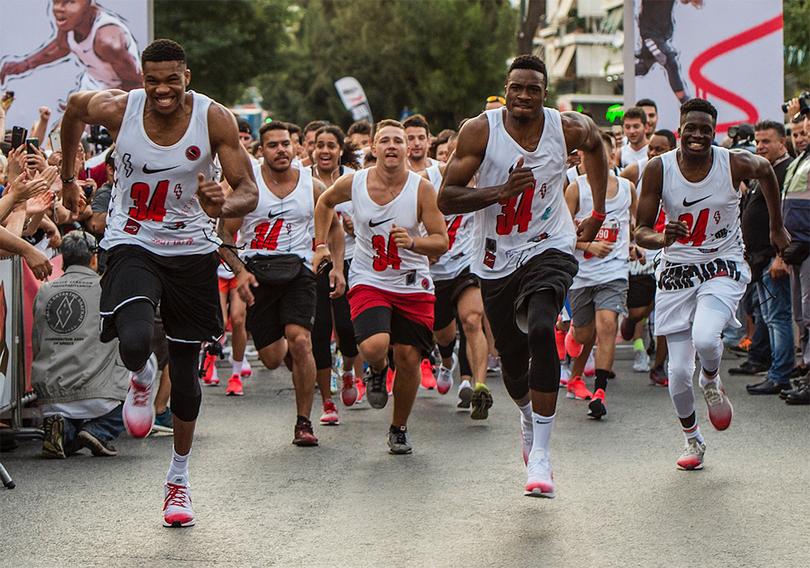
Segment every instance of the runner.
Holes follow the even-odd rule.
[[[486,384],[488,349],[483,330],[483,305],[478,278],[470,272],[474,249],[473,214],[445,216],[449,243],[447,252],[431,263],[430,270],[435,287],[434,333],[442,360],[436,379],[436,388],[440,394],[446,394],[452,388],[455,366],[458,361],[461,380],[458,391],[458,408],[466,409],[472,407],[471,417],[477,420],[486,419],[493,402],[492,394]],[[412,142],[421,150],[422,132],[427,136],[429,129],[427,121],[420,117],[418,124],[414,121],[404,123],[412,157],[414,153],[410,146]],[[432,159],[424,174],[434,187],[441,187],[443,168],[438,162]],[[458,358],[454,355],[459,326],[461,330]]]
[[[573,254],[578,232],[582,241],[593,241],[605,217],[604,203],[607,180],[607,162],[597,126],[587,116],[574,112],[563,113],[544,107],[548,77],[544,62],[534,55],[520,55],[512,61],[505,83],[506,108],[487,111],[463,125],[454,155],[447,167],[438,202],[445,214],[477,211],[475,224],[477,236],[473,272],[481,278],[483,300],[500,356],[505,386],[521,412],[521,426],[524,457],[529,467],[525,492],[531,496],[554,497],[550,455],[550,437],[553,426],[560,375],[554,326],[578,266]],[[562,188],[566,155],[577,148],[583,151],[593,196],[594,212],[575,229],[565,202]],[[478,170],[478,188],[466,187]]]
[[[637,161],[647,157],[647,150],[648,142],[646,132],[647,116],[643,109],[637,107],[633,107],[625,112],[623,119],[623,131],[626,142],[621,148],[620,168],[624,168]]]
[[[77,90],[123,89],[128,90],[141,87],[142,81],[141,63],[138,58],[138,47],[134,38],[127,26],[120,18],[98,6],[94,0],[53,0],[52,10],[56,27],[56,36],[39,50],[18,61],[7,61],[0,69],[0,85],[10,76],[22,75],[40,67],[60,60],[73,53],[83,70]]]
[[[318,446],[310,420],[316,374],[311,335],[315,320],[317,285],[315,275],[307,266],[312,256],[312,225],[315,203],[326,187],[318,180],[313,179],[308,168],[297,169],[291,166],[294,152],[289,131],[285,123],[274,121],[261,126],[260,133],[264,163],[254,171],[259,187],[259,202],[255,210],[241,218],[227,220],[220,228],[220,235],[225,243],[232,242],[231,235],[238,233],[240,254],[246,268],[235,268],[240,294],[248,305],[246,325],[252,336],[262,362],[268,369],[279,368],[289,352],[292,363],[292,378],[295,391],[297,414],[293,443],[298,446]],[[328,277],[336,296],[343,293],[345,286],[342,273],[342,234],[334,218],[330,232],[337,267],[329,272]]]
[[[303,140],[302,144],[303,148],[303,152],[301,156],[301,164],[305,166],[310,166],[314,163],[313,154],[315,147],[315,134],[320,128],[328,124],[326,121],[316,120],[317,121],[312,121],[305,126],[303,132]]]
[[[108,251],[107,269],[102,279],[102,342],[118,337],[122,362],[133,373],[123,411],[124,423],[133,437],[145,437],[151,431],[155,416],[151,397],[156,364],[150,356],[156,306],[160,301],[162,318],[168,340],[174,434],[174,449],[165,487],[164,526],[188,526],[195,523],[189,488],[188,462],[201,399],[197,370],[201,341],[215,341],[222,335],[222,322],[217,290],[218,243],[213,236],[213,218],[240,216],[257,206],[257,190],[246,153],[240,144],[234,116],[224,107],[197,93],[185,90],[191,78],[182,46],[163,38],[150,44],[141,54],[145,88],[126,93],[116,90],[79,92],[70,96],[61,129],[63,199],[67,208],[77,211],[83,208],[83,193],[75,178],[75,156],[85,124],[101,124],[116,141],[116,181],[102,247]],[[214,180],[214,157],[220,161],[224,175],[233,191],[226,199],[222,186]]]
[[[343,362],[341,398],[346,406],[352,406],[357,400],[362,389],[355,384],[361,380],[354,374],[354,364],[358,352],[347,299],[345,294],[330,300],[330,289],[329,276],[325,273],[317,277],[317,296],[316,315],[312,338],[318,386],[322,397],[323,411],[320,422],[325,425],[339,425],[338,411],[332,399],[331,378],[333,364],[331,346],[334,325]],[[345,142],[346,136],[338,126],[328,125],[320,128],[315,135],[314,163],[311,167],[313,177],[321,181],[325,188],[331,186],[343,175],[360,169],[356,154],[356,147],[350,142]],[[344,239],[344,249],[351,243],[353,247],[353,237],[347,235]],[[348,275],[344,257],[344,278]]]
[[[643,188],[639,203],[636,236],[639,245],[648,249],[663,249],[662,260],[656,272],[658,290],[655,297],[656,335],[665,335],[669,348],[669,392],[686,438],[686,446],[676,466],[685,470],[702,469],[706,446],[696,418],[692,381],[696,351],[701,365],[699,380],[708,408],[710,422],[718,430],[725,430],[731,423],[733,410],[718,373],[723,349],[721,333],[728,325],[741,326],[735,317],[736,309],[750,279],[750,271],[744,259],[739,217],[740,183],[742,179],[759,179],[769,212],[771,243],[781,253],[790,240],[783,226],[776,175],[766,159],[747,152],[732,152],[712,145],[715,135],[717,112],[714,106],[702,99],[693,99],[682,105],[680,113],[681,147],[651,160],[645,169]],[[668,220],[663,233],[656,232],[654,227],[660,205]]]
[[[361,354],[369,365],[365,378],[369,403],[375,408],[383,408],[389,399],[385,388],[389,348],[392,344],[397,377],[393,388],[394,406],[388,441],[390,452],[396,454],[412,453],[407,423],[419,386],[419,360],[433,348],[433,283],[429,274],[428,256],[437,257],[447,251],[448,241],[445,224],[436,204],[435,192],[430,182],[407,169],[407,147],[404,126],[397,121],[384,120],[377,124],[373,146],[378,159],[376,166],[343,176],[319,200],[315,211],[316,245],[313,266],[331,257],[330,249],[323,240],[335,207],[340,203],[352,201],[354,208],[355,252],[349,275],[349,299],[356,336]]]
[[[598,347],[595,357],[595,385],[593,393],[583,397],[585,386],[581,377],[589,354],[583,351],[572,366],[572,377],[567,386],[569,394],[577,398],[590,398],[588,417],[599,419],[606,415],[606,392],[608,380],[612,375],[619,315],[626,315],[626,301],[628,285],[628,266],[630,243],[630,225],[635,213],[637,197],[632,183],[611,173],[608,180],[605,205],[607,217],[593,242],[581,241],[576,244],[579,269],[569,292],[572,315],[572,333],[575,340],[591,351],[595,339]],[[581,175],[566,190],[565,199],[576,224],[589,217],[593,209],[593,196],[586,175]],[[608,157],[614,153],[614,138],[602,132],[602,137]]]

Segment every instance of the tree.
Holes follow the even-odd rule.
[[[785,0],[783,8],[784,12],[785,77],[785,97],[797,96],[801,91],[810,91],[810,2],[806,0]]]
[[[545,16],[546,6],[545,0],[521,0],[521,20],[517,38],[517,54],[528,54],[533,53],[534,46],[533,41],[538,27]]]
[[[233,104],[258,74],[279,69],[278,50],[286,40],[286,26],[292,15],[289,8],[290,0],[230,0],[226,2],[214,0],[154,0],[155,38],[170,37],[184,46],[191,71],[193,88],[227,105]]]
[[[460,119],[480,113],[485,96],[502,92],[507,59],[512,56],[517,23],[517,12],[508,0],[432,0],[428,2],[365,0],[306,0],[300,2],[300,20],[292,26],[293,40],[279,55],[283,67],[277,72],[267,73],[257,81],[265,102],[276,117],[304,124],[314,118],[328,119],[339,124],[347,124],[352,120],[341,104],[334,87],[334,80],[347,75],[355,76],[364,87],[376,119],[399,116],[404,108],[423,113],[431,120],[432,129],[456,128]]]

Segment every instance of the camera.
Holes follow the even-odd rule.
[[[802,93],[798,96],[800,108],[798,113],[800,116],[803,115],[810,114],[810,92],[806,91]],[[788,113],[788,107],[789,101],[784,103],[781,107],[784,113]]]

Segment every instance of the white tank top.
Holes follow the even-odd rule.
[[[262,172],[260,165],[253,170],[259,192],[259,199],[256,209],[245,216],[240,230],[238,244],[242,258],[258,255],[297,254],[308,265],[312,257],[312,233],[314,214],[314,201],[312,176],[308,168],[293,170],[299,173],[299,180],[292,192],[283,198],[276,196],[266,184]]]
[[[438,193],[441,185],[442,180],[442,176],[440,168],[440,163],[435,160],[429,159],[431,165],[426,169],[426,173],[430,182]]]
[[[559,110],[544,108],[545,124],[540,142],[532,153],[524,149],[507,133],[503,123],[503,109],[495,109],[484,112],[490,125],[486,153],[479,169],[478,187],[500,186],[508,180],[510,170],[520,157],[524,157],[524,167],[532,167],[537,186],[504,202],[494,204],[475,212],[476,252],[472,267],[474,273],[485,279],[494,279],[509,275],[531,258],[549,249],[555,249],[573,255],[576,239],[575,227],[564,199],[563,184],[567,154]]]
[[[712,166],[707,176],[701,181],[694,183],[685,179],[677,163],[677,149],[661,155],[663,168],[662,207],[667,219],[686,221],[691,235],[663,249],[663,259],[671,263],[682,264],[701,263],[720,258],[743,261],[744,247],[741,235],[739,205],[740,195],[733,185],[730,166],[730,153],[726,148],[711,147],[712,155]]]
[[[350,260],[354,257],[355,243],[355,237],[347,232],[344,231],[344,260]],[[338,204],[335,209],[340,219],[347,218],[353,221],[353,205],[351,201]]]
[[[80,42],[76,42],[73,30],[67,33],[68,46],[85,67],[86,71],[98,85],[100,89],[121,88],[122,83],[117,73],[111,64],[99,58],[94,49],[94,43],[98,30],[102,27],[111,25],[120,28],[124,35],[127,43],[127,50],[140,72],[141,68],[138,46],[127,26],[117,16],[96,7],[97,15],[89,34]]]
[[[628,142],[622,147],[620,159],[622,168],[626,167],[635,162],[646,158],[648,154],[648,145],[646,144],[638,150],[634,150]]]
[[[126,110],[116,142],[115,163],[115,182],[109,208],[108,223],[101,246],[106,249],[122,244],[137,245],[162,256],[175,256],[208,253],[218,249],[218,240],[215,235],[215,222],[204,213],[197,196],[198,185],[197,174],[202,173],[207,179],[214,179],[216,169],[211,151],[207,117],[211,99],[189,90],[193,97],[193,111],[186,131],[179,141],[171,146],[159,146],[147,136],[143,123],[143,116],[146,97],[143,88],[129,91]]]
[[[474,225],[474,213],[448,215],[444,216],[447,228],[449,243],[448,251],[444,254],[434,263],[430,265],[430,271],[434,281],[448,280],[453,279],[470,266],[472,259],[475,244]],[[442,182],[442,177],[438,162],[434,161],[433,165],[427,169],[428,177],[438,192]]]
[[[610,176],[618,181],[617,194],[605,202],[606,218],[598,232],[595,240],[614,243],[614,247],[604,259],[577,249],[575,255],[579,263],[579,270],[571,287],[573,289],[602,284],[619,279],[628,279],[629,269],[628,265],[630,237],[630,209],[632,200],[630,183],[627,179]],[[579,207],[575,219],[580,221],[590,217],[593,210],[592,190],[584,174],[576,178],[579,189]]]
[[[579,175],[580,175],[576,166],[572,166],[566,170],[566,187],[575,181]]]
[[[433,285],[426,256],[407,250],[397,248],[389,233],[394,225],[405,228],[413,238],[421,235],[421,224],[418,218],[418,190],[422,177],[411,171],[402,190],[392,201],[385,205],[380,205],[373,201],[368,193],[367,178],[373,167],[353,173],[352,190],[352,200],[354,208],[355,248],[349,275],[349,283],[351,287],[362,284],[397,293],[412,293],[433,292]]]

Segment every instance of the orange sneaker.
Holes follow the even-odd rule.
[[[438,387],[437,386],[436,379],[433,373],[433,369],[429,359],[426,358],[422,360],[421,367],[421,387],[428,390],[432,390]]]
[[[393,370],[389,367],[387,371],[386,380],[386,389],[388,394],[391,395],[393,391],[393,386],[396,374],[395,370]]]
[[[244,396],[242,381],[239,374],[235,374],[230,377],[225,392],[226,396]]]
[[[220,382],[217,371],[216,364],[217,357],[208,353],[205,357],[203,364],[204,373],[202,379],[206,386],[217,386]]]
[[[579,400],[588,400],[592,398],[592,393],[587,388],[584,382],[580,376],[575,376],[568,382],[567,389],[567,398]]]
[[[595,419],[600,419],[607,414],[605,399],[605,391],[600,388],[593,393],[589,406],[588,416]]]

